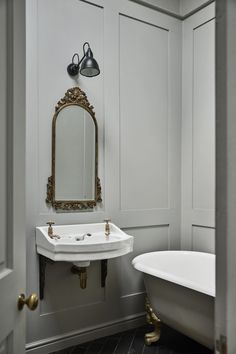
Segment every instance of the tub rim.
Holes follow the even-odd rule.
[[[210,253],[193,251],[175,250],[169,250],[165,251],[156,251],[144,253],[137,256],[132,260],[132,264],[136,270],[140,271],[144,273],[176,284],[199,292],[210,296],[215,298],[215,286],[213,289],[200,286],[200,285],[193,281],[187,280],[182,277],[176,276],[170,273],[165,272],[153,267],[148,266],[144,264],[142,264],[141,259],[149,255],[169,253],[171,252],[181,254],[197,254],[206,257],[213,257],[215,260],[215,254]]]

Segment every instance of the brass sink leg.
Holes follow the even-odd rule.
[[[154,330],[151,332],[145,334],[145,344],[147,345],[151,345],[151,343],[157,342],[160,338],[160,333],[161,321],[158,317],[154,312],[148,299],[147,297],[146,299],[146,305],[145,303],[146,313],[147,313],[146,318],[148,323],[153,325],[154,326]]]
[[[85,267],[78,267],[74,265],[71,268],[71,272],[78,275],[80,279],[80,286],[83,290],[84,289],[87,287],[87,268]]]

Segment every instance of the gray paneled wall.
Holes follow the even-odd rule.
[[[27,165],[27,240],[28,292],[38,292],[38,261],[35,249],[35,226],[42,225],[51,219],[60,224],[98,222],[108,216],[119,226],[135,237],[134,253],[110,261],[106,289],[100,287],[100,263],[95,261],[88,269],[88,286],[86,290],[80,290],[78,278],[70,273],[70,264],[62,263],[47,266],[45,296],[36,312],[28,314],[27,329],[27,347],[29,352],[45,353],[138,324],[143,320],[144,286],[141,275],[132,268],[131,259],[138,254],[155,250],[178,249],[182,240],[182,248],[214,252],[214,42],[214,5],[210,5],[183,22],[127,0],[92,0],[88,2],[76,0],[27,0]],[[45,204],[47,178],[51,173],[51,126],[55,103],[64,95],[66,89],[78,85],[84,90],[95,109],[99,134],[99,176],[101,180],[103,203],[90,212],[56,213]],[[82,44],[88,40],[100,65],[101,75],[91,79],[80,76],[78,82],[67,75],[66,68],[75,52],[82,53]],[[182,137],[182,209],[181,204],[181,133]],[[181,128],[181,98],[182,102],[182,133]],[[182,24],[183,28],[183,54],[182,49]]]
[[[182,80],[183,84],[182,107],[182,225],[181,240],[183,249],[190,249],[198,251],[214,252],[215,246],[214,230],[215,224],[215,18],[214,3],[207,7],[183,22],[183,57]]]
[[[35,226],[44,224],[51,219],[58,223],[77,223],[101,221],[108,216],[119,226],[135,237],[133,254],[109,261],[107,284],[105,289],[100,288],[100,262],[95,262],[88,268],[88,289],[81,290],[76,276],[70,273],[70,264],[62,263],[47,266],[46,277],[45,299],[34,313],[28,313],[27,330],[27,347],[30,352],[45,353],[85,340],[139,323],[143,320],[144,288],[141,274],[132,269],[131,260],[136,255],[147,251],[180,248],[180,196],[181,76],[181,21],[126,0],[91,0],[87,2],[75,0],[28,0],[27,6],[27,223],[28,292],[38,292],[38,261],[35,249]],[[47,207],[45,203],[47,178],[51,173],[51,125],[55,105],[67,89],[78,84],[84,90],[95,109],[99,133],[99,175],[101,179],[103,203],[92,212],[57,213]],[[101,68],[101,76],[91,79],[80,76],[77,83],[67,75],[66,68],[75,52],[82,53],[82,43],[89,41]]]

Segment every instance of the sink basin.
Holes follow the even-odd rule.
[[[63,225],[55,226],[53,228],[53,235],[57,236],[51,239],[48,235],[48,226],[36,227],[36,242],[37,252],[42,255],[55,261],[68,261],[80,266],[88,266],[90,261],[114,258],[132,252],[133,248],[133,236],[128,235],[115,225],[110,223],[110,236],[105,235],[105,223],[95,223],[93,224]]]

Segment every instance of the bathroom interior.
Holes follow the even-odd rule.
[[[203,258],[208,255],[212,266],[215,253],[215,164],[216,160],[215,125],[216,120],[215,97],[215,0],[26,0],[25,5],[26,37],[25,46],[26,73],[25,174],[26,280],[26,295],[37,294],[39,301],[34,311],[23,310],[26,319],[25,338],[25,352],[30,354],[63,353],[90,353],[89,348],[82,345],[102,338],[136,330],[146,325],[146,310],[149,317],[158,316],[158,302],[153,312],[147,302],[147,283],[143,281],[145,271],[135,266],[134,258],[150,252],[169,251],[182,251],[190,257],[180,263],[191,272],[190,263],[197,251]],[[211,290],[202,295],[211,298],[211,305],[212,341],[208,341],[178,327],[184,314],[180,308],[175,308],[174,330],[180,330],[179,342],[184,343],[184,333],[195,341],[196,351],[175,351],[167,334],[165,342],[144,343],[136,351],[131,345],[119,351],[118,344],[104,352],[117,354],[166,353],[183,354],[223,352],[214,343],[214,283]],[[96,232],[105,233],[107,240],[117,234],[123,241],[120,252],[98,242],[95,256],[78,255],[82,242],[96,238]],[[68,64],[81,62],[79,69],[83,66],[83,58],[91,49],[98,71],[93,75],[68,73]],[[83,234],[83,239],[76,239],[67,244],[70,254],[64,249],[56,250],[64,234]],[[1,343],[2,353],[11,353],[11,336]],[[79,181],[91,190],[82,191],[85,197],[77,197]],[[80,113],[85,117],[80,125],[83,135],[78,134],[76,122]],[[77,161],[79,149],[84,149],[81,161]],[[85,120],[90,122],[92,128],[83,125]],[[166,324],[172,327],[171,321],[163,324],[164,333]],[[152,321],[157,335],[158,325]],[[195,303],[196,314],[200,305]],[[82,138],[87,134],[86,145]],[[98,348],[94,353],[104,353]]]

